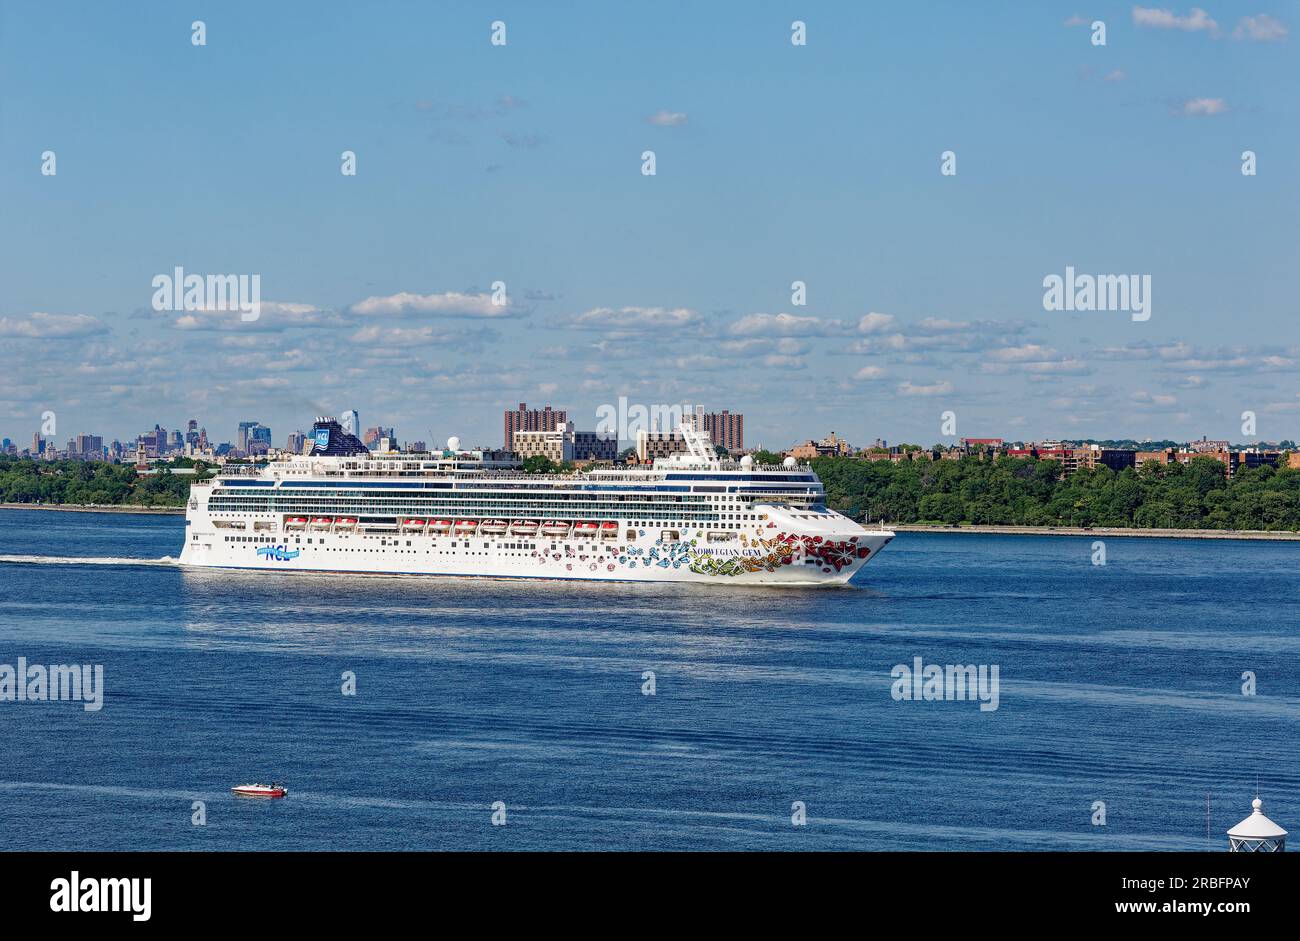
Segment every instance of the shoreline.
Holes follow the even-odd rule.
[[[186,510],[182,507],[152,507],[128,505],[97,505],[0,503],[0,509],[19,510],[54,511],[93,513],[120,513],[144,515],[183,515]]]
[[[1068,536],[1174,538],[1197,539],[1218,539],[1264,541],[1300,541],[1300,532],[1288,531],[1217,530],[1207,529],[1143,529],[1095,527],[1091,528],[1058,526],[976,525],[950,526],[939,524],[909,524],[885,525],[894,532],[916,532],[966,534]],[[870,528],[875,524],[865,524]]]

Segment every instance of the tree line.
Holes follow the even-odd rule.
[[[1242,468],[1228,481],[1223,463],[1207,456],[1195,458],[1188,464],[1161,465],[1154,462],[1116,472],[1112,468],[1081,469],[1065,478],[1059,461],[1004,457],[985,459],[966,457],[957,460],[873,462],[844,458],[817,458],[810,463],[825,485],[829,506],[851,517],[872,522],[1043,526],[1300,530],[1300,469]]]
[[[181,507],[187,501],[192,476],[172,474],[173,467],[194,466],[200,480],[209,476],[203,463],[183,460],[161,467],[156,474],[140,476],[133,465],[71,460],[44,461],[0,455],[0,502],[25,504],[70,505],[134,505],[154,507]]]

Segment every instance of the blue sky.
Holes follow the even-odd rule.
[[[502,408],[520,401],[564,407],[586,428],[602,403],[693,403],[745,412],[747,443],[780,446],[835,430],[853,440],[941,441],[940,414],[955,411],[959,435],[1019,438],[1140,436],[1242,439],[1240,413],[1254,410],[1261,439],[1300,438],[1297,221],[1300,217],[1300,3],[1149,7],[1138,4],[972,3],[499,4],[9,3],[0,8],[0,433],[25,445],[47,409],[57,414],[59,442],[81,431],[122,438],[197,417],[214,440],[232,440],[242,418],[271,424],[277,444],[319,412],[358,408],[364,424],[395,424],[399,437],[500,443]],[[254,324],[229,313],[153,311],[151,278],[179,266],[198,274],[260,274],[263,311]],[[1081,273],[1151,275],[1152,314],[1044,311],[1042,279],[1071,265]],[[486,303],[493,281],[507,284],[508,307]],[[807,23],[807,46],[790,45],[791,21]],[[1241,151],[1257,153],[1258,175],[1241,175]],[[1089,22],[1106,22],[1106,46],[1091,45]],[[341,151],[357,153],[357,175],[340,174]],[[957,175],[940,175],[942,151],[957,153]],[[792,281],[807,283],[807,306],[791,305]],[[488,42],[495,19],[506,22],[507,46]],[[190,44],[194,19],[207,24],[207,46]],[[657,175],[641,175],[642,151],[655,151]],[[56,153],[57,175],[40,174],[44,151]]]

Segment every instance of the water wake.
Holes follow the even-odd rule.
[[[157,559],[118,557],[72,557],[21,555],[0,555],[0,563],[9,564],[84,565],[120,565],[143,566],[174,566],[179,564],[175,558],[168,556]]]

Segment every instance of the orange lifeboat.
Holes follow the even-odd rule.
[[[333,522],[333,517],[318,516],[311,519],[311,527],[314,529],[327,529]]]
[[[578,535],[588,535],[596,533],[600,528],[598,523],[590,521],[581,521],[575,524],[575,533]]]
[[[430,522],[430,531],[437,533],[448,533],[453,527],[453,521],[444,519],[440,520],[435,520]]]
[[[474,532],[478,525],[478,521],[474,520],[462,519],[456,521],[455,526],[456,533],[469,534]]]

